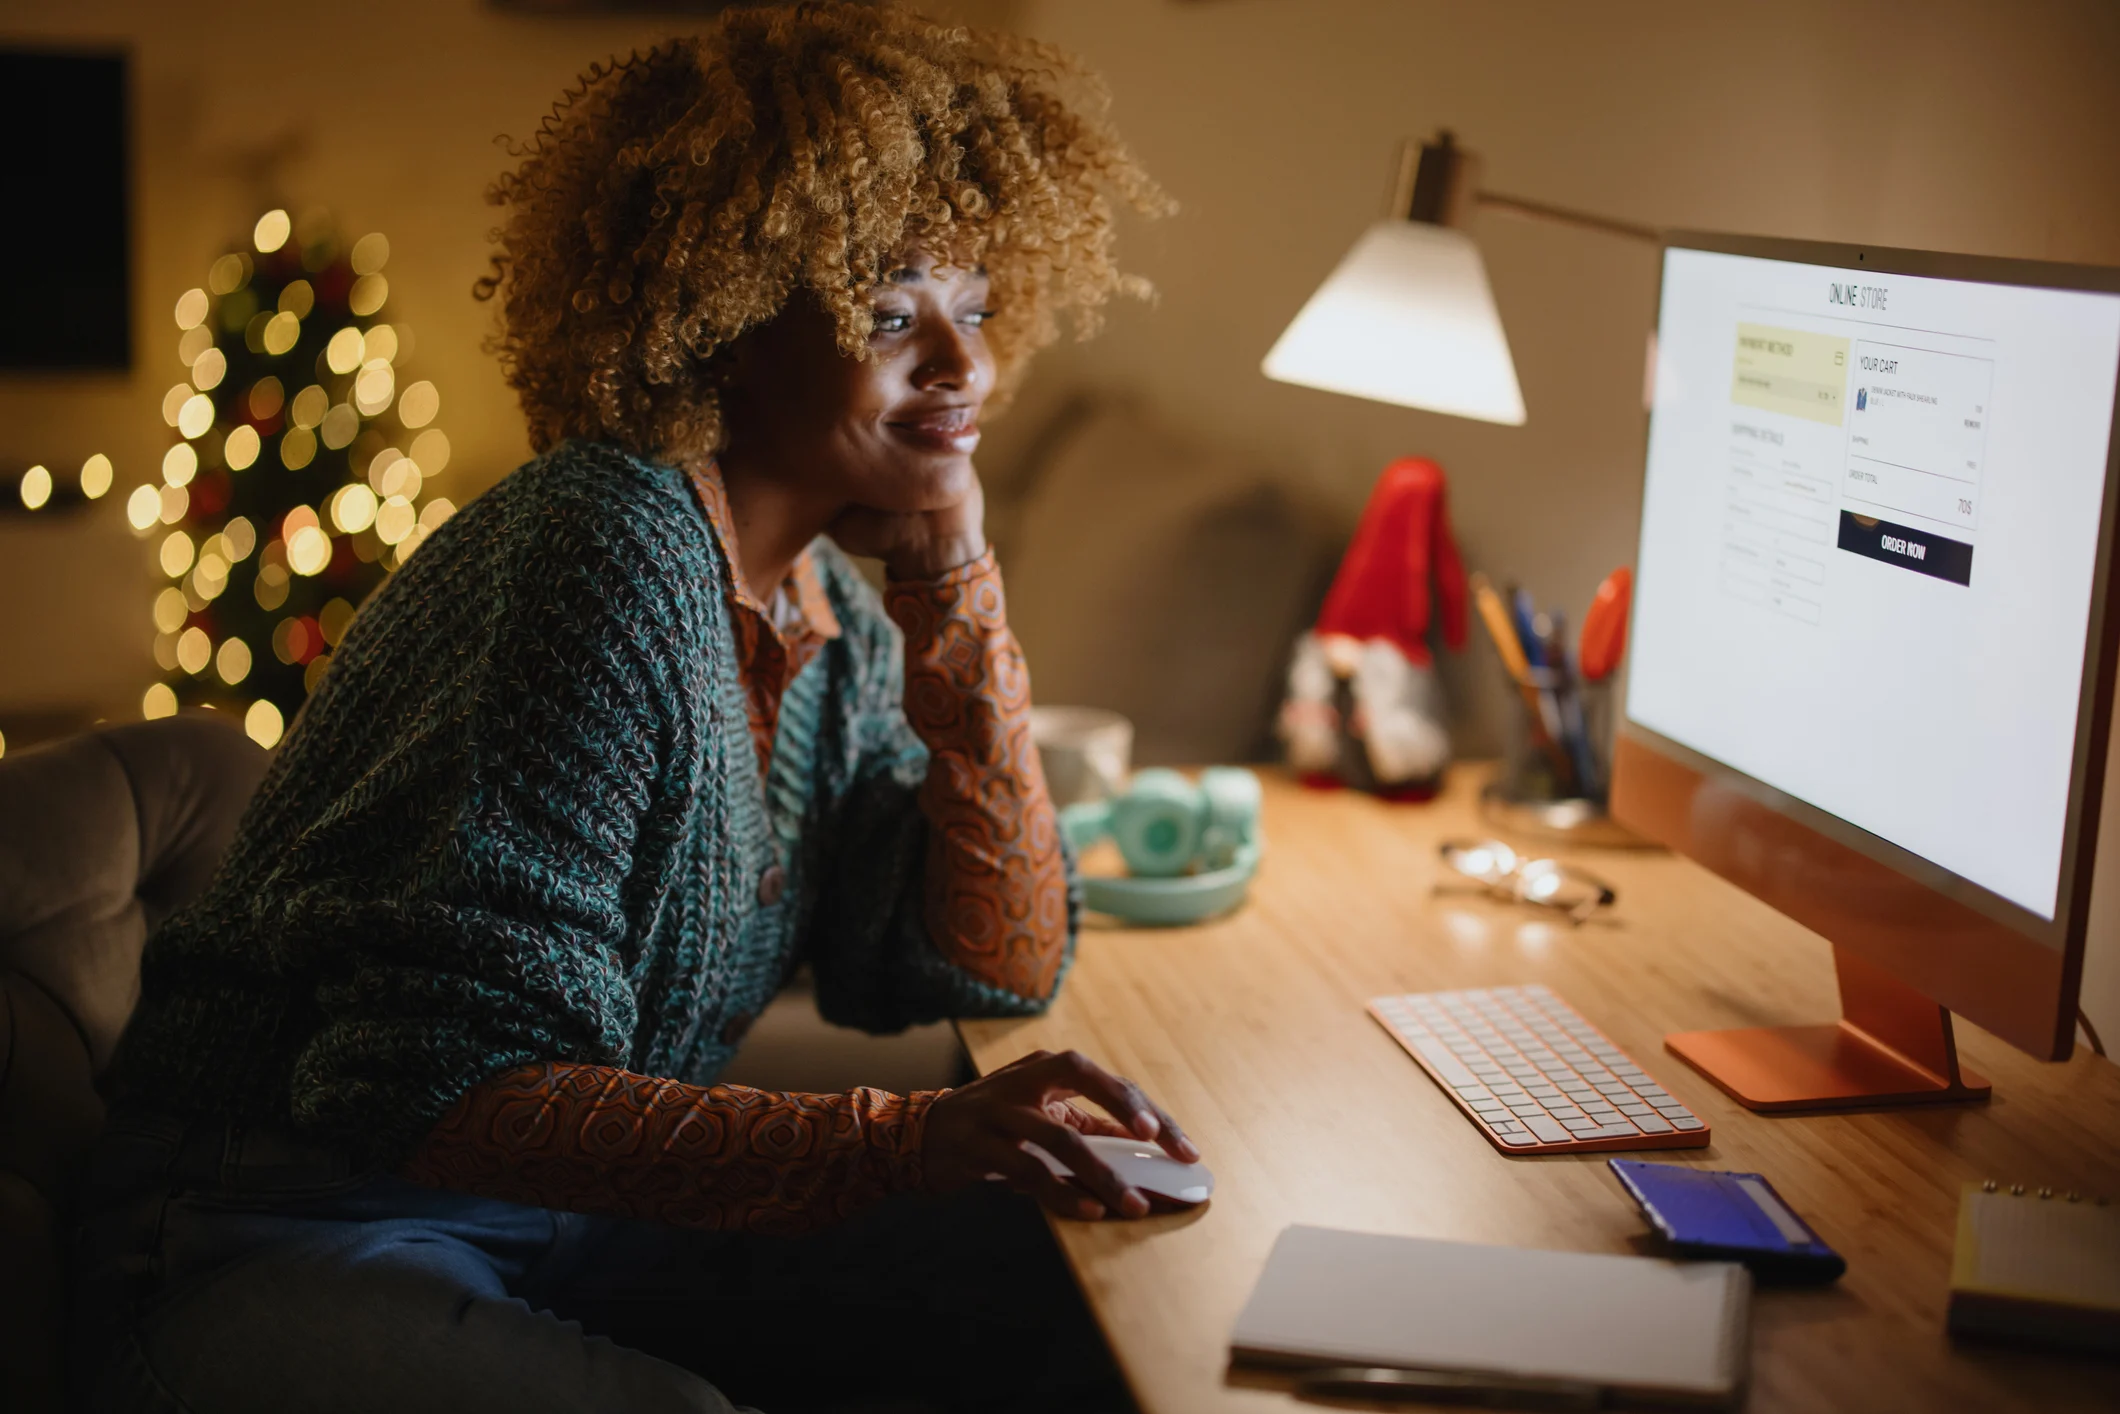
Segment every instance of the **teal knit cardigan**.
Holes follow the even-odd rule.
[[[573,1060],[706,1084],[728,1063],[745,1023],[807,962],[826,1019],[879,1032],[947,1016],[1031,1014],[1046,1003],[990,986],[945,961],[928,936],[922,898],[927,826],[915,803],[928,755],[904,718],[902,642],[874,593],[828,541],[813,547],[843,632],[789,686],[764,779],[749,730],[724,584],[727,563],[685,474],[602,445],[572,443],[528,464],[444,524],[360,612],[265,779],[213,883],[148,943],[140,1004],[117,1063],[119,1098],[162,1109],[286,1127],[376,1159],[405,1155],[469,1087],[522,1063]],[[761,901],[760,877],[772,865],[787,875],[777,901]]]

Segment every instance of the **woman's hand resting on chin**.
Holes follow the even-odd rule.
[[[983,488],[975,472],[967,478],[966,494],[954,503],[932,510],[903,512],[878,510],[862,506],[850,507],[827,525],[827,533],[847,554],[882,560],[890,580],[931,580],[980,558],[988,548],[983,529]]]
[[[999,1174],[1012,1188],[1036,1197],[1047,1209],[1064,1216],[1095,1220],[1108,1212],[1137,1218],[1150,1211],[1147,1197],[1121,1180],[1082,1140],[1082,1135],[1107,1135],[1156,1142],[1172,1157],[1188,1164],[1201,1156],[1176,1123],[1131,1081],[1108,1072],[1077,1052],[1036,1052],[936,1100],[927,1115],[923,1159],[928,1189],[946,1193]],[[1076,1175],[1072,1183],[1059,1179],[1023,1145],[1032,1142],[1065,1164]],[[1097,1116],[1068,1102],[1076,1095],[1096,1103],[1113,1118]]]

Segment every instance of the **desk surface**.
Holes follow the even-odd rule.
[[[1636,1252],[1645,1227],[1598,1154],[1513,1159],[1496,1152],[1361,1007],[1376,993],[1535,982],[1550,984],[1713,1126],[1712,1147],[1650,1157],[1762,1173],[1850,1262],[1842,1282],[1821,1291],[1762,1291],[1755,1303],[1750,1411],[2120,1408],[2120,1374],[2110,1362],[1950,1345],[1942,1327],[1959,1184],[1989,1178],[2120,1195],[2120,1068],[2082,1051],[2068,1064],[2042,1064],[1960,1022],[1962,1056],[1995,1085],[1989,1104],[1851,1115],[1770,1117],[1747,1112],[1660,1045],[1671,1030],[1820,1021],[1838,1015],[1829,947],[1820,939],[1688,862],[1662,853],[1575,852],[1619,889],[1614,920],[1578,928],[1485,897],[1435,893],[1437,841],[1477,833],[1474,772],[1462,770],[1437,803],[1404,807],[1267,780],[1266,861],[1246,908],[1209,926],[1163,931],[1088,927],[1060,999],[1043,1018],[962,1024],[975,1064],[988,1071],[1037,1048],[1076,1048],[1141,1083],[1184,1123],[1218,1176],[1217,1196],[1202,1211],[1129,1223],[1055,1222],[1055,1231],[1145,1413],[1295,1408],[1279,1380],[1228,1371],[1227,1336],[1277,1234],[1292,1222],[1559,1250]]]

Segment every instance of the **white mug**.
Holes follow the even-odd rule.
[[[1131,722],[1120,713],[1098,708],[1073,706],[1033,706],[1030,726],[1055,808],[1108,798],[1122,791],[1129,775],[1133,730]]]

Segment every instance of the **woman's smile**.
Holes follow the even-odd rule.
[[[933,453],[969,456],[977,447],[982,433],[978,424],[979,408],[976,404],[953,404],[917,409],[889,419],[885,423],[891,434],[910,445]]]

